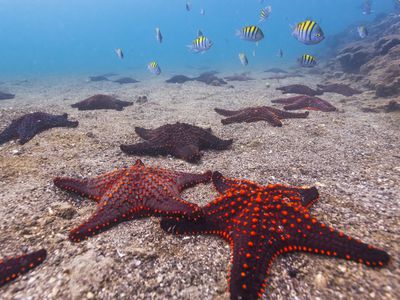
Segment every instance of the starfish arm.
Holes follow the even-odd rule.
[[[233,116],[240,113],[242,111],[240,110],[235,110],[237,111],[232,110],[228,110],[216,108],[214,108],[214,111],[221,115],[226,116]]]
[[[183,217],[189,220],[197,219],[202,213],[201,208],[196,204],[185,201],[182,199],[177,197],[173,197],[157,198],[153,197],[153,198],[147,201],[146,206],[153,212],[155,216],[168,216]]]
[[[280,121],[278,117],[271,113],[267,112],[263,115],[257,115],[241,114],[237,115],[224,119],[221,120],[221,123],[224,125],[235,123],[239,123],[246,122],[248,123],[260,121],[266,121],[270,123],[272,125],[276,127],[280,127],[282,126],[282,122]]]
[[[37,126],[33,125],[28,126],[24,126],[24,124],[22,124],[18,127],[17,132],[17,133],[19,137],[19,143],[22,145],[26,143],[32,139],[36,134],[40,132],[40,130],[38,130]]]
[[[0,287],[11,281],[15,279],[19,276],[25,273],[39,265],[44,261],[47,255],[46,250],[42,249],[41,250],[33,252],[16,257],[0,260]]]
[[[302,97],[303,96],[294,96],[296,97],[287,98],[283,98],[272,100],[271,99],[271,103],[287,104],[291,104]]]
[[[222,195],[223,194],[228,190],[233,188],[237,188],[241,185],[245,185],[248,188],[255,188],[255,189],[260,187],[259,185],[253,182],[245,180],[240,180],[227,178],[223,176],[220,172],[216,171],[212,173],[212,181],[214,186],[218,192],[218,193]]]
[[[95,213],[86,221],[77,227],[71,230],[69,234],[69,239],[74,242],[79,242],[89,237],[105,231],[115,225],[135,216],[145,216],[149,214],[149,209],[146,209],[141,205],[133,206],[127,201],[118,199],[118,195],[115,199],[114,195],[110,193],[103,196],[103,197]]]
[[[198,174],[179,172],[177,175],[177,183],[179,191],[180,192],[186,189],[194,186],[200,183],[208,183],[211,179],[212,171],[208,171],[202,174]]]
[[[121,177],[124,171],[116,170],[116,171],[102,175],[92,179],[79,179],[64,177],[56,177],[53,181],[56,186],[61,189],[79,194],[82,196],[88,197],[93,200],[98,201],[108,189],[112,187],[116,180]]]
[[[280,119],[279,121],[279,116],[275,115],[274,113],[269,110],[266,110],[263,115],[257,116],[249,119],[245,121],[249,123],[251,122],[264,121],[266,121],[275,127],[282,127],[282,123]]]
[[[140,127],[135,127],[135,131],[137,135],[138,135],[145,140],[151,140],[154,135],[154,130],[151,130]]]
[[[218,150],[222,150],[227,149],[231,144],[232,146],[233,141],[232,139],[226,140],[221,139],[208,132],[206,134],[201,137],[200,138],[200,148],[202,149],[209,148]]]
[[[256,234],[252,236],[249,231],[247,235],[243,235],[239,232],[234,232],[233,237],[230,244],[232,253],[231,260],[232,266],[230,272],[229,279],[230,299],[242,299],[255,300],[261,298],[264,292],[265,292],[267,275],[272,264],[276,256],[274,247],[265,247],[265,236],[263,241],[260,239],[261,233]]]
[[[16,125],[12,124],[11,125],[4,129],[0,134],[0,145],[1,145],[17,137],[16,133],[15,126]]]
[[[278,242],[282,247],[280,247],[280,253],[294,251],[304,251],[306,252],[351,260],[374,267],[381,267],[387,264],[389,260],[389,255],[385,251],[375,248],[356,239],[352,238],[321,223],[309,215],[308,210],[299,206],[291,205],[284,205],[284,207],[275,211],[277,215],[282,214],[287,216],[285,224],[281,224],[286,230],[287,234],[279,239]]]
[[[303,113],[295,113],[284,111],[278,109],[270,108],[271,111],[281,119],[292,118],[307,118],[309,114],[309,112],[307,111]]]
[[[150,143],[146,142],[142,142],[144,143],[140,143],[129,145],[123,145],[125,144],[120,145],[120,149],[125,153],[132,155],[149,155],[153,156],[160,155],[165,155],[169,153],[165,146],[159,145],[154,145]]]

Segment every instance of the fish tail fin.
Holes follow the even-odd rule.
[[[241,37],[242,33],[241,35],[241,31],[242,30],[238,29],[235,31],[235,35],[238,37]]]

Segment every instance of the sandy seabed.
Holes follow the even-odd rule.
[[[229,299],[227,280],[230,258],[229,245],[220,238],[204,236],[174,236],[164,233],[159,226],[159,218],[150,218],[126,222],[77,245],[68,240],[68,230],[78,225],[94,212],[96,204],[86,199],[66,193],[54,187],[52,180],[55,176],[92,177],[122,166],[133,164],[138,157],[124,155],[119,148],[120,144],[141,141],[134,131],[135,126],[151,128],[178,121],[211,128],[216,135],[225,139],[234,138],[232,149],[224,151],[207,151],[199,164],[195,165],[170,157],[140,157],[145,164],[190,172],[219,171],[228,177],[244,178],[262,183],[281,183],[293,185],[316,185],[322,198],[310,210],[319,220],[365,242],[384,249],[392,256],[388,267],[377,270],[352,262],[304,254],[292,254],[278,258],[273,267],[264,298],[277,299],[399,299],[400,295],[400,184],[400,113],[368,113],[360,111],[362,107],[387,101],[373,98],[373,94],[368,92],[350,98],[335,94],[326,94],[322,97],[340,109],[333,113],[311,112],[309,118],[284,120],[283,128],[276,128],[264,122],[223,126],[220,122],[221,117],[212,110],[216,107],[232,109],[258,105],[271,105],[271,100],[282,96],[275,88],[284,84],[305,82],[312,86],[320,82],[318,77],[280,80],[265,80],[262,73],[257,80],[246,82],[232,82],[233,86],[213,87],[196,82],[174,85],[164,83],[161,79],[129,85],[120,85],[110,82],[86,82],[82,79],[62,78],[2,84],[18,95],[14,100],[0,101],[0,130],[13,119],[27,112],[68,113],[71,119],[80,121],[79,128],[54,128],[36,136],[23,147],[12,141],[0,147],[0,257],[46,248],[49,256],[41,266],[0,289],[0,299]],[[149,102],[128,107],[121,111],[78,111],[69,105],[97,93],[114,94],[122,100],[133,101],[139,96],[147,95]],[[185,192],[183,198],[201,205],[208,203],[217,194],[211,185],[200,185]]]

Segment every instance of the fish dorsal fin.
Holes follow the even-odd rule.
[[[203,33],[202,30],[199,29],[197,33],[197,37],[205,36],[204,35]]]

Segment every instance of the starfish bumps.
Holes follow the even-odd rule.
[[[41,264],[45,259],[47,255],[46,250],[42,249],[40,250],[19,256],[5,259],[0,261],[0,287],[15,279],[21,275],[26,273],[30,270]]]
[[[126,220],[152,215],[159,216],[178,216],[190,219],[195,219],[199,217],[201,212],[197,205],[184,201],[180,196],[180,192],[187,188],[197,184],[209,182],[211,178],[211,171],[203,174],[194,174],[170,171],[165,169],[145,166],[139,159],[133,166],[116,170],[110,173],[99,176],[95,178],[82,180],[70,178],[54,178],[54,184],[59,188],[86,196],[98,203],[98,208],[91,218],[75,229],[71,230],[69,237],[73,242],[78,242]]]
[[[226,149],[232,144],[232,140],[222,140],[212,134],[210,129],[205,129],[185,123],[178,123],[173,124],[168,124],[152,130],[139,127],[135,127],[135,132],[141,137],[146,140],[146,142],[130,145],[121,145],[120,147],[123,152],[133,155],[165,155],[169,154],[185,160],[189,162],[196,162],[201,158],[200,150],[211,149],[221,150]]]
[[[387,264],[390,256],[385,252],[363,243],[317,221],[310,213],[308,209],[319,197],[316,188],[295,187],[280,185],[274,185],[262,186],[246,180],[226,179],[220,173],[216,172],[212,176],[213,183],[220,195],[203,208],[204,216],[196,221],[179,218],[162,218],[161,225],[164,230],[178,234],[209,234],[221,236],[230,243],[232,254],[232,267],[230,273],[230,287],[231,299],[259,299],[266,290],[266,278],[275,259],[281,254],[298,251],[351,260],[373,267],[381,267]]]

